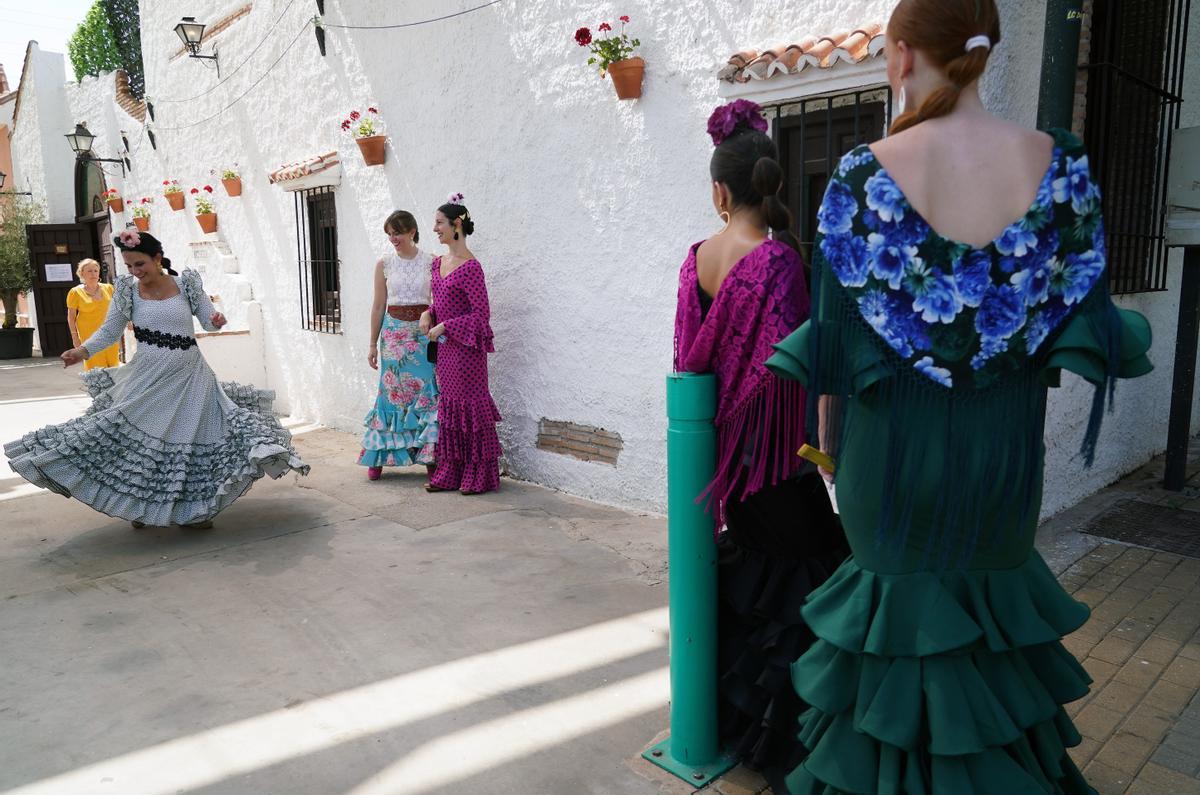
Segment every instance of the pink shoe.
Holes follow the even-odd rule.
[[[378,481],[381,477],[382,471],[382,467],[368,467],[368,479],[371,481]]]

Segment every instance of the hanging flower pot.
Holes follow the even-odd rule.
[[[615,31],[610,23],[604,22],[597,26],[597,35],[594,36],[590,28],[582,27],[576,30],[573,37],[576,43],[590,52],[587,64],[598,67],[601,76],[611,75],[619,99],[633,99],[641,97],[645,63],[642,58],[633,54],[635,49],[640,46],[640,40],[629,36],[624,30],[630,21],[630,16],[622,15],[619,20],[621,26],[619,32]]]
[[[119,214],[124,213],[124,202],[116,188],[105,190],[103,197],[110,208],[114,213]]]
[[[213,189],[211,185],[206,185],[201,188],[194,187],[190,189],[195,205],[195,215],[203,232],[207,234],[214,232],[217,227],[217,215],[214,210],[214,205],[212,197]]]
[[[611,63],[608,68],[608,74],[612,79],[618,98],[622,100],[640,98],[642,94],[645,61],[639,55]]]
[[[176,211],[184,209],[184,197],[181,189],[178,184],[177,180],[171,179],[165,179],[163,182],[163,194],[172,210]]]
[[[341,124],[342,130],[351,134],[358,144],[366,165],[371,166],[382,165],[385,161],[386,138],[378,109],[373,105],[367,107],[365,115],[354,109]]]
[[[214,176],[219,175],[227,195],[233,197],[240,196],[242,192],[242,186],[240,173],[237,162],[230,167],[223,167],[219,172],[215,170],[209,172]]]
[[[371,166],[381,165],[385,163],[386,147],[386,136],[382,135],[375,135],[356,139],[366,165]]]
[[[149,231],[150,225],[150,217],[148,216],[134,216],[133,221],[134,225],[142,232],[146,232]]]

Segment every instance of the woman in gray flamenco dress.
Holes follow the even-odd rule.
[[[177,277],[162,254],[162,244],[149,234],[126,229],[114,239],[132,275],[119,277],[104,325],[78,347],[61,354],[68,367],[115,343],[131,320],[139,344],[135,358],[126,367],[88,370],[82,377],[94,401],[83,416],[36,430],[4,446],[11,468],[33,484],[76,499],[105,514],[128,520],[135,525],[211,527],[211,519],[248,490],[264,473],[276,479],[291,469],[305,475],[309,469],[291,446],[291,437],[272,414],[273,393],[234,383],[219,383],[199,350],[193,331],[193,315],[206,330],[217,330],[227,322],[206,296],[198,272],[187,268]]]

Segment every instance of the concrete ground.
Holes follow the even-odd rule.
[[[353,435],[293,424],[298,450],[313,467],[311,476],[261,481],[206,531],[131,526],[30,486],[0,465],[0,793],[27,795],[200,793],[401,795],[407,793],[690,793],[692,788],[640,760],[637,754],[667,726],[665,522],[659,517],[626,513],[509,480],[493,495],[425,494],[419,470],[389,471],[379,483],[366,482]],[[1178,510],[1181,523],[1200,514],[1200,473],[1181,495],[1161,491],[1161,459],[1044,524],[1037,545],[1065,587],[1095,610],[1088,624],[1064,641],[1096,680],[1090,696],[1068,707],[1085,741],[1071,752],[1101,795],[1200,795],[1200,559],[1114,542],[1091,534],[1123,500]],[[0,365],[0,442],[83,411],[76,372],[36,360]],[[709,787],[725,795],[763,792],[762,778],[740,767]]]
[[[313,474],[260,481],[207,531],[161,528],[137,530],[67,499],[33,488],[0,463],[0,776],[0,792],[33,793],[256,793],[654,793],[661,788],[640,771],[636,756],[667,724],[665,526],[661,517],[630,514],[507,480],[498,494],[473,497],[423,492],[423,469],[390,471],[374,484],[356,464],[357,438],[324,428],[295,428],[297,446]],[[74,370],[35,360],[0,366],[0,441],[76,415],[87,405]]]

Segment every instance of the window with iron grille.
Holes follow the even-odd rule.
[[[831,175],[843,155],[859,144],[872,142],[883,137],[890,119],[891,91],[885,86],[822,97],[808,98],[777,106],[773,132],[776,140],[785,177],[784,187],[785,201],[793,215],[796,236],[801,243],[805,262],[812,262],[812,246],[817,228],[816,215]]]
[[[340,297],[340,270],[337,252],[337,224],[334,192],[330,186],[294,192],[295,202],[301,318],[302,327],[310,331],[341,334]]]
[[[1084,136],[1092,172],[1102,190],[1111,290],[1114,294],[1166,290],[1166,252],[1164,234],[1167,166],[1173,130],[1179,128],[1185,47],[1190,0],[1093,0],[1089,51],[1086,66],[1087,82]]]

